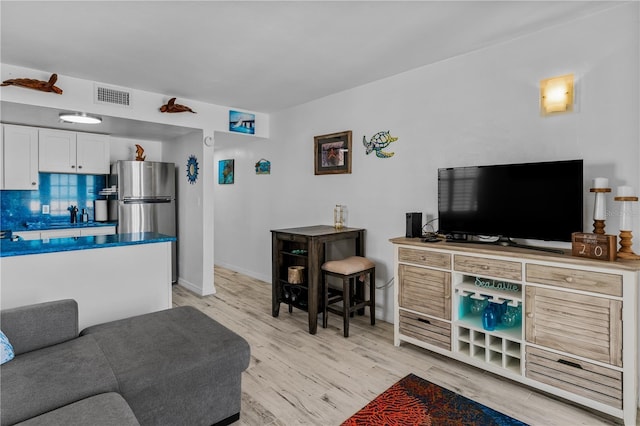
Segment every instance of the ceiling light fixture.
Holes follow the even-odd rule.
[[[102,122],[102,118],[97,116],[91,115],[84,113],[74,112],[69,113],[60,113],[59,116],[60,120],[68,123],[89,124],[98,124]]]

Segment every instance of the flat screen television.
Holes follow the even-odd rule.
[[[512,238],[569,242],[572,232],[583,232],[583,160],[562,161],[442,168],[438,169],[438,232],[454,239],[466,239],[470,236],[483,236],[498,237],[502,244],[508,244]]]

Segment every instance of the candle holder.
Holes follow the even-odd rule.
[[[632,249],[632,242],[631,219],[632,215],[631,208],[631,202],[638,202],[638,196],[618,196],[613,198],[616,201],[622,202],[622,227],[629,228],[629,229],[620,229],[620,247],[617,256],[619,259],[636,260],[640,260],[640,256],[634,253]]]
[[[594,214],[594,228],[593,233],[598,234],[605,235],[605,226],[606,208],[605,193],[610,193],[612,188],[591,188],[589,192],[595,193]]]

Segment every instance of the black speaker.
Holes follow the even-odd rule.
[[[422,212],[413,212],[411,213],[406,213],[406,238],[418,238],[422,236]]]

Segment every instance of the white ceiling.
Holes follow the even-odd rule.
[[[2,1],[0,5],[1,62],[119,86],[261,112],[274,112],[412,69],[489,46],[616,5],[617,1],[305,1],[40,1]]]

